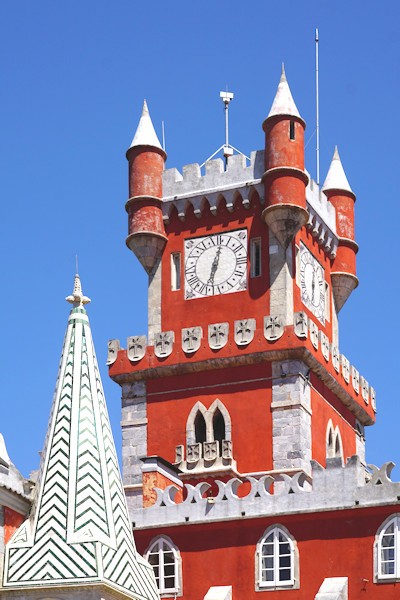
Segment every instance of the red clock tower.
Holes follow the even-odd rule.
[[[183,596],[187,600],[257,598],[259,593],[277,593],[281,599],[338,598],[396,598],[395,582],[400,576],[400,560],[384,548],[396,548],[398,528],[396,510],[400,487],[389,480],[389,466],[371,471],[365,466],[364,427],[375,423],[375,391],[339,350],[338,313],[356,285],[354,226],[354,196],[336,150],[322,190],[309,176],[304,165],[304,122],[296,106],[283,71],[272,107],[264,122],[265,148],[252,153],[250,162],[240,154],[207,162],[203,173],[198,163],[164,171],[165,155],[153,127],[146,104],[127,157],[129,162],[128,244],[149,274],[149,335],[128,337],[125,349],[114,339],[109,344],[109,375],[122,387],[123,479],[138,546],[154,567],[161,596]]]

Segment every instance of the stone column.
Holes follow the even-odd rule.
[[[122,460],[123,482],[129,510],[138,508],[142,508],[142,472],[141,467],[142,463],[140,458],[147,456],[147,405],[146,386],[145,382],[138,382],[131,384],[122,384],[122,419],[121,423],[122,433]]]
[[[311,474],[311,400],[310,387],[305,377],[308,372],[308,367],[301,361],[287,360],[272,363],[272,373],[273,377],[272,388],[272,405],[273,465],[274,470],[283,470],[296,468],[304,470],[307,474]]]

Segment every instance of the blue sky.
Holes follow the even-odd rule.
[[[19,0],[0,3],[0,113],[2,300],[3,305],[0,394],[0,430],[4,435],[11,458],[24,474],[36,468],[46,429],[69,307],[63,299],[71,292],[77,252],[84,292],[93,299],[88,309],[117,445],[120,441],[120,388],[108,379],[105,365],[107,340],[145,333],[147,320],[146,275],[125,244],[126,231],[127,167],[125,153],[136,127],[143,99],[147,98],[155,127],[161,134],[161,120],[165,121],[168,168],[205,160],[224,140],[224,123],[219,91],[227,87],[235,93],[231,113],[231,143],[247,154],[263,147],[262,122],[268,112],[278,84],[282,60],[299,111],[307,122],[307,168],[315,178],[314,28],[320,28],[320,55],[321,180],[325,175],[336,143],[349,180],[357,196],[356,223],[359,286],[340,313],[340,349],[377,390],[378,423],[367,431],[367,459],[377,464],[399,459],[398,430],[400,395],[397,383],[400,329],[397,306],[399,293],[398,244],[399,215],[398,186],[399,161],[398,142],[400,91],[398,72],[400,41],[397,29],[400,11],[397,1],[386,1],[380,7],[374,2],[288,1],[284,3],[230,1],[172,2],[92,1]]]

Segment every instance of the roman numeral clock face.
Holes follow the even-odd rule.
[[[324,269],[303,244],[300,245],[300,277],[301,299],[304,305],[319,319],[321,323],[325,324],[325,286]]]
[[[247,286],[247,229],[234,231],[185,240],[185,298],[189,299],[235,292],[245,290]]]

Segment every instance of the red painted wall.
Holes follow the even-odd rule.
[[[329,420],[331,419],[333,427],[339,426],[343,448],[343,456],[345,460],[356,453],[355,417],[337,398],[330,390],[329,391],[313,373],[311,379],[312,388],[311,393],[312,423],[312,455],[313,459],[319,462],[322,466],[326,466],[326,433]]]
[[[206,372],[199,374],[194,373],[180,376],[148,380],[148,455],[159,455],[173,463],[175,459],[175,447],[180,444],[186,445],[186,426],[189,413],[198,400],[208,409],[217,397],[224,404],[230,414],[232,425],[233,457],[237,462],[237,467],[240,472],[249,472],[272,469],[272,421],[270,408],[271,400],[271,367],[269,363]]]
[[[222,322],[234,319],[252,318],[267,315],[269,310],[268,238],[268,229],[261,217],[262,207],[258,195],[253,194],[248,210],[242,206],[241,199],[237,199],[232,214],[227,210],[223,199],[219,205],[217,215],[212,215],[209,209],[204,208],[201,220],[197,219],[191,206],[187,211],[184,222],[179,220],[175,210],[172,214],[166,229],[168,240],[162,259],[162,331],[168,331],[193,326],[202,326],[206,337],[208,324]],[[260,237],[262,246],[262,276],[254,278],[248,277],[248,290],[202,298],[184,299],[184,240],[197,237],[236,230],[247,227],[248,237],[248,271],[250,267],[250,239]],[[180,290],[171,291],[171,253],[181,252],[182,261],[182,284]],[[179,328],[177,320],[179,314]]]
[[[4,507],[4,542],[7,543],[10,539],[16,530],[21,524],[25,518],[24,516],[8,507]]]
[[[385,518],[396,511],[395,505],[368,509],[358,509],[324,513],[306,514],[229,522],[162,528],[134,533],[139,552],[144,552],[155,535],[165,534],[169,536],[179,549],[182,557],[183,585],[183,600],[198,600],[204,598],[210,586],[233,585],[233,600],[251,599],[270,598],[273,593],[281,600],[313,600],[325,577],[349,577],[349,600],[397,600],[400,596],[400,584],[391,583],[373,584],[373,545],[376,532]],[[256,544],[268,526],[274,524],[284,525],[297,542],[299,554],[300,576],[300,589],[255,592],[255,558]]]

